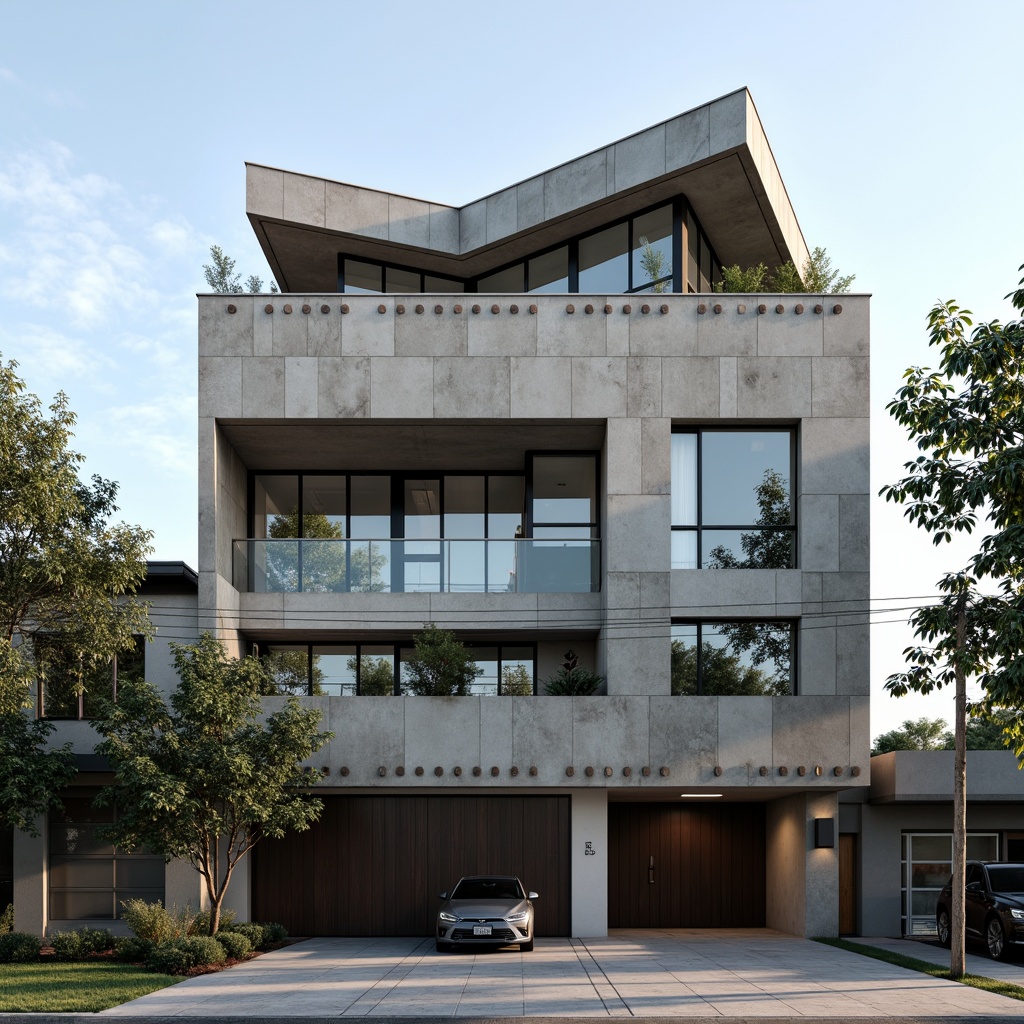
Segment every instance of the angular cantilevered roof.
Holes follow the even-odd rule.
[[[415,267],[426,272],[461,277],[475,276],[680,193],[688,198],[724,265],[778,264],[790,259],[800,268],[809,253],[751,96],[744,88],[461,207],[456,207],[251,163],[247,164],[247,214],[279,284],[285,292],[333,292],[337,288],[337,253]]]

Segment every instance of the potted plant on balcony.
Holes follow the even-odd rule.
[[[558,671],[544,682],[545,691],[548,695],[571,696],[583,696],[592,695],[605,682],[603,677],[579,665],[579,658],[571,649],[565,653],[564,660]]]
[[[423,696],[463,696],[469,694],[469,687],[482,671],[477,665],[471,652],[452,632],[439,628],[433,623],[425,623],[424,629],[414,638],[415,647],[414,652],[405,663],[405,676],[403,687],[406,693]]]

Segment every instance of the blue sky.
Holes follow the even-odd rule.
[[[1015,285],[1024,254],[1020,75],[1013,48],[1024,27],[1024,5],[1014,2],[763,3],[636,5],[603,2],[435,3],[262,2],[5,2],[0,47],[0,354],[17,359],[30,388],[47,400],[62,388],[79,414],[77,445],[87,457],[86,469],[120,481],[122,515],[155,530],[155,557],[196,561],[195,300],[211,242],[235,256],[242,273],[269,274],[244,214],[244,161],[250,160],[458,205],[745,85],[750,88],[809,245],[825,245],[840,270],[857,274],[853,290],[872,292],[873,486],[893,480],[912,451],[883,411],[908,364],[931,362],[923,323],[934,300],[955,297],[984,319],[1011,316],[1003,296]],[[937,549],[902,523],[899,510],[876,501],[873,527],[875,607],[933,593],[940,572],[960,562],[967,549]],[[878,615],[873,632],[873,732],[920,713],[951,718],[951,695],[892,701],[880,692],[885,675],[898,669],[909,634],[895,611]]]

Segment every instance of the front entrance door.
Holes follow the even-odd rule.
[[[720,804],[716,806],[652,803],[610,803],[609,808],[609,926],[614,927],[763,927],[765,923],[765,813],[763,804]]]

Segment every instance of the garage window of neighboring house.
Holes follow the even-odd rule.
[[[136,898],[149,902],[164,899],[164,859],[145,849],[126,852],[103,842],[96,833],[100,826],[115,820],[116,809],[109,807],[99,809],[92,806],[96,790],[76,790],[74,796],[63,799],[63,809],[51,811],[49,826],[49,918],[56,921],[111,920],[121,917],[123,901]]]
[[[672,569],[754,568],[794,568],[796,528],[793,479],[795,433],[787,429],[699,429],[676,427],[671,438],[671,503],[672,525],[671,565]]]
[[[400,695],[405,692],[405,664],[414,649],[411,643],[289,644],[260,643],[256,649],[271,670],[278,693],[313,696]],[[480,674],[470,688],[471,695],[488,696],[533,695],[536,683],[536,645],[531,643],[512,644],[466,644],[474,655]]]
[[[738,621],[678,622],[671,626],[671,686],[673,695],[718,695],[786,696],[796,692],[794,655],[795,643],[795,622],[784,620]]]
[[[936,902],[940,892],[952,876],[952,836],[950,832],[916,833],[903,832],[901,839],[901,908],[902,934],[910,936],[936,935]],[[967,837],[967,859],[988,861],[999,859],[999,835],[995,833],[970,833]]]
[[[134,637],[134,649],[119,653],[112,661],[91,667],[83,666],[79,658],[55,646],[49,647],[37,641],[37,658],[40,667],[37,705],[39,717],[55,719],[90,719],[96,716],[98,699],[115,700],[119,681],[143,679],[145,671],[145,638],[140,635]]]

